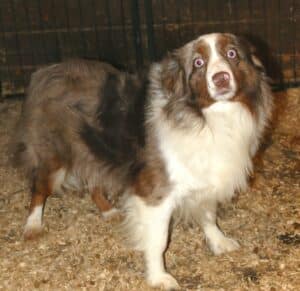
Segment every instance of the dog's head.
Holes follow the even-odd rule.
[[[256,112],[259,100],[261,86],[261,82],[265,80],[264,68],[256,56],[253,46],[243,39],[231,34],[213,33],[204,35],[180,48],[170,55],[162,62],[161,81],[162,87],[166,94],[171,99],[182,99],[196,107],[200,110],[218,101],[237,101],[241,102],[247,106],[251,112]]]

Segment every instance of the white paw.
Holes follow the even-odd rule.
[[[180,289],[180,287],[175,278],[173,277],[169,274],[165,272],[154,276],[149,276],[147,281],[150,286],[152,287],[156,287],[161,288],[165,290],[176,290]]]
[[[107,220],[119,213],[119,210],[115,208],[112,208],[109,210],[101,213],[103,218],[106,220]]]
[[[27,220],[24,230],[24,238],[27,239],[33,239],[41,234],[43,230],[42,224],[42,220],[43,206],[40,205],[35,207],[28,217]]]
[[[239,249],[240,246],[238,242],[233,239],[227,237],[223,235],[223,236],[213,241],[210,241],[209,244],[210,248],[215,255],[219,255],[226,252],[230,252]]]
[[[27,223],[24,229],[24,233],[23,234],[25,239],[28,240],[34,239],[41,235],[43,233],[43,229],[42,225],[38,224],[32,225],[27,225]]]

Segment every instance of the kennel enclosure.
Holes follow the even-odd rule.
[[[1,0],[0,5],[0,81],[2,97],[18,94],[23,94],[32,71],[43,65],[58,62],[65,59],[80,57],[107,61],[121,68],[132,70],[143,68],[153,61],[160,59],[166,52],[178,47],[191,40],[201,34],[212,32],[229,32],[243,35],[253,42],[267,67],[268,73],[273,80],[273,85],[278,87],[295,86],[300,84],[300,32],[299,28],[300,14],[300,1],[296,0],[202,0],[67,0]]]

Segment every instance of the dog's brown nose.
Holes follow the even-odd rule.
[[[213,75],[212,79],[215,86],[221,89],[222,88],[228,88],[229,86],[230,77],[229,73],[222,71]]]

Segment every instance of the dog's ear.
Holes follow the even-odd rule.
[[[174,52],[170,54],[163,60],[162,65],[162,86],[168,96],[182,96],[185,94],[187,85],[186,82],[184,66],[181,64],[180,59],[177,53],[178,52]]]
[[[249,60],[253,65],[256,69],[262,72],[265,72],[265,68],[261,61],[260,62],[260,57],[257,50],[256,46],[253,45],[251,41],[247,40],[249,39],[243,36],[239,36],[241,37],[238,37],[238,41],[246,53]]]

